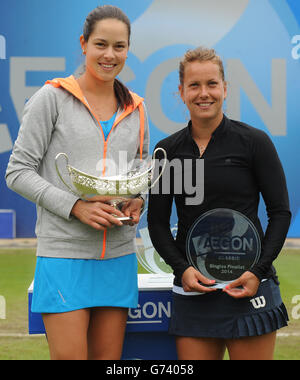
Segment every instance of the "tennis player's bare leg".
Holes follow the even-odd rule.
[[[229,354],[231,360],[273,360],[274,356],[275,345],[276,339],[276,332],[263,335],[254,337],[248,337],[239,339],[227,340],[226,343]]]
[[[43,319],[46,330],[50,354],[50,358],[53,360],[87,360],[88,356],[87,339],[87,334],[90,317],[90,309],[83,309],[65,313],[51,314],[43,314]]]
[[[121,360],[126,324],[128,316],[128,308],[108,307],[100,307],[91,309],[91,315],[88,333],[88,356],[90,360]]]
[[[176,343],[178,359],[181,360],[221,360],[223,359],[226,347],[224,339],[206,338],[182,337],[176,337]]]

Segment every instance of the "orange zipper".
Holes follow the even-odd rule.
[[[111,132],[116,126],[120,122],[128,115],[133,111],[134,111],[134,107],[128,107],[118,118],[114,123],[113,126],[106,140],[105,138],[100,121],[98,119],[95,115],[87,102],[86,102],[79,85],[75,78],[71,75],[70,77],[66,78],[60,78],[56,80],[51,81],[47,81],[46,84],[50,84],[55,87],[63,87],[84,104],[88,109],[95,119],[99,125],[102,133],[104,143],[103,162],[103,166],[102,175],[105,175],[106,168],[105,161],[106,163],[107,145],[108,140]],[[138,106],[140,114],[140,159],[142,160],[143,145],[144,139],[144,108],[141,102]],[[106,248],[107,229],[105,229],[103,235],[103,239],[102,250],[100,258],[101,259],[105,258]],[[74,89],[74,84],[78,88]]]

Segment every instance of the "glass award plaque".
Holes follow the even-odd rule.
[[[189,263],[208,279],[216,281],[216,287],[223,287],[240,277],[246,271],[252,268],[258,262],[261,251],[261,244],[259,235],[253,223],[244,215],[232,209],[218,208],[205,213],[198,218],[191,227],[187,237],[186,246],[187,256]]]

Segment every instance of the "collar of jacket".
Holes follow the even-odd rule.
[[[118,116],[114,123],[113,128],[122,120],[136,109],[138,109],[140,113],[140,159],[142,160],[143,147],[144,137],[145,121],[145,117],[143,103],[144,99],[138,95],[130,91],[130,93],[134,101],[134,104],[126,107],[122,113]],[[61,87],[69,92],[83,103],[89,110],[94,117],[95,117],[99,124],[101,123],[94,114],[90,107],[86,101],[83,94],[81,89],[77,81],[73,75],[66,78],[56,78],[52,80],[48,80],[45,84],[49,84],[57,88]]]
[[[226,130],[228,128],[229,120],[225,115],[224,113],[223,116],[223,117],[221,122],[212,134],[212,138],[215,138],[223,134]],[[192,121],[190,120],[187,126],[186,131],[189,136],[191,136]]]

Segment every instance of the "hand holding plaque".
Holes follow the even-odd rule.
[[[229,209],[220,208],[214,209],[204,214],[195,221],[188,234],[186,246],[187,257],[191,265],[199,271],[207,278],[216,281],[215,287],[222,288],[239,277],[254,266],[260,258],[261,246],[259,235],[253,223],[245,216],[239,212]]]

